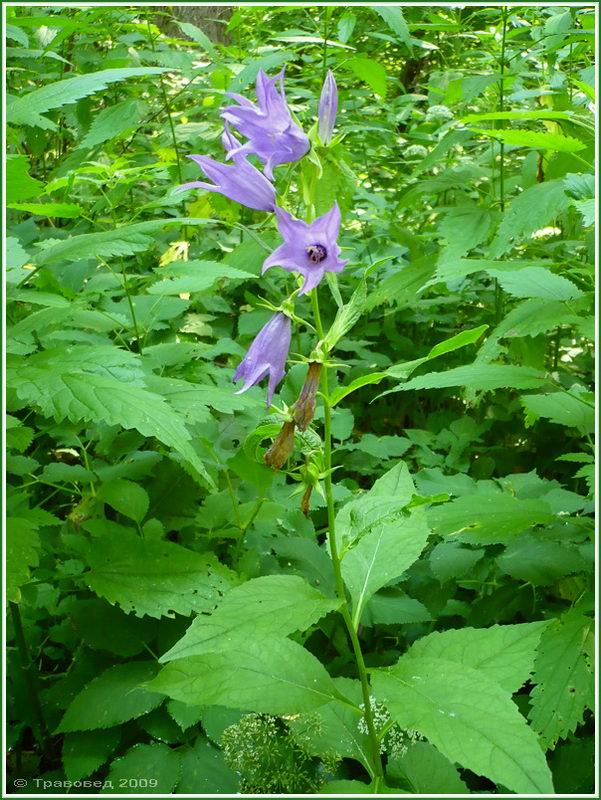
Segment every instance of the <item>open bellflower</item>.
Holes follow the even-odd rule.
[[[261,381],[265,376],[269,375],[267,395],[267,406],[270,407],[275,390],[285,374],[285,366],[291,339],[291,319],[281,312],[276,312],[256,336],[244,358],[237,368],[233,378],[233,382],[244,380],[242,388],[238,390],[237,395],[246,391]]]
[[[279,266],[290,272],[299,272],[305,279],[299,295],[309,292],[319,284],[326,272],[340,272],[348,262],[339,259],[340,249],[337,243],[341,219],[340,210],[336,202],[330,211],[310,223],[294,218],[287,212],[279,207],[275,209],[279,229],[284,241],[263,263],[262,273],[274,266]]]
[[[228,93],[238,104],[226,107],[221,115],[224,120],[234,126],[239,134],[248,140],[246,144],[231,147],[227,154],[227,158],[254,153],[264,163],[264,173],[267,178],[273,179],[273,168],[280,164],[296,162],[302,158],[309,149],[310,145],[308,138],[293,120],[286,101],[284,86],[284,68],[277,77],[270,79],[263,70],[258,73],[256,83],[257,104],[238,94]],[[279,79],[280,93],[275,85]]]
[[[275,206],[275,189],[268,179],[242,155],[234,156],[234,164],[230,165],[219,162],[208,156],[196,155],[187,156],[199,165],[209,180],[214,182],[194,181],[181,185],[177,188],[181,190],[196,188],[219,193],[243,205],[253,209],[264,211],[273,211]]]
[[[321,91],[318,112],[318,130],[319,136],[323,145],[328,145],[332,138],[338,107],[338,96],[337,85],[331,70],[329,69]]]

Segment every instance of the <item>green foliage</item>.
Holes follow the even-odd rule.
[[[594,16],[590,8],[549,6],[388,6],[365,7],[194,7],[90,6],[7,7],[6,418],[7,687],[8,791],[21,791],[16,780],[105,781],[102,793],[159,794],[590,794],[594,789],[594,691],[595,329]],[[255,101],[254,80],[261,69],[271,77],[285,67],[286,102],[313,145],[305,158],[273,169],[277,203],[305,221],[340,207],[342,272],[326,274],[315,296],[299,294],[296,274],[261,266],[281,240],[273,214],[252,210],[217,193],[176,187],[203,177],[188,155],[205,154],[223,163],[221,115],[233,92]],[[286,374],[267,411],[263,386],[237,395],[231,377],[257,333],[281,304],[294,318]],[[312,421],[289,436],[290,451],[279,471],[265,466],[264,453],[292,417],[311,361],[323,361]],[[339,110],[329,145],[318,136],[317,112],[323,80],[331,68],[338,86]]]

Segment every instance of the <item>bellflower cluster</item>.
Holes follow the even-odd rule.
[[[304,279],[299,295],[305,294],[317,287],[326,272],[340,272],[348,262],[339,258],[340,250],[337,241],[341,220],[340,210],[336,202],[330,210],[310,223],[297,219],[276,204],[273,170],[277,165],[299,161],[310,149],[309,140],[292,116],[287,104],[284,86],[284,68],[277,76],[270,79],[263,70],[258,73],[256,83],[256,104],[240,94],[227,93],[236,103],[225,108],[221,115],[224,122],[222,141],[228,164],[203,155],[189,156],[202,170],[209,181],[193,181],[179,186],[179,190],[200,189],[220,193],[232,200],[255,210],[274,212],[283,241],[263,263],[262,273],[275,266],[300,274]],[[267,406],[271,404],[274,392],[284,376],[291,335],[291,319],[279,309],[256,336],[247,353],[235,372],[233,381],[245,381],[237,393],[245,392],[268,375]],[[337,88],[333,73],[329,71],[322,89],[319,105],[319,136],[324,147],[331,141],[338,105]],[[274,456],[274,466],[278,466],[290,444],[290,431],[284,446]],[[263,164],[263,173],[248,161],[248,156],[256,156]],[[310,423],[309,404],[305,403],[307,407],[302,416],[304,427]],[[317,384],[313,377],[310,392],[314,397]],[[248,140],[243,144],[232,131]],[[291,428],[293,439],[295,420]]]

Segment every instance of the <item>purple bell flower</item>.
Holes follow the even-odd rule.
[[[318,128],[318,132],[323,145],[328,145],[331,139],[336,118],[338,106],[338,94],[336,82],[332,71],[329,69],[321,91],[318,112],[319,121]]]
[[[262,273],[274,266],[280,266],[288,271],[301,273],[305,278],[300,294],[304,294],[315,288],[320,282],[325,272],[340,272],[348,262],[338,258],[340,251],[337,241],[341,219],[340,210],[336,202],[330,211],[318,218],[310,224],[294,218],[287,212],[279,207],[275,208],[279,230],[285,241],[263,262]]]
[[[286,101],[284,86],[284,68],[279,75],[270,79],[263,70],[258,73],[256,83],[257,105],[240,94],[228,93],[238,104],[226,107],[221,115],[226,122],[231,124],[237,129],[238,133],[249,140],[244,146],[238,143],[228,149],[227,158],[234,157],[238,154],[256,154],[264,165],[264,173],[267,178],[273,179],[273,168],[280,164],[295,162],[302,158],[309,149],[310,145],[308,138],[293,120]],[[279,78],[280,94],[275,86]]]
[[[271,405],[273,395],[275,390],[285,374],[285,366],[291,339],[291,318],[280,312],[276,312],[263,327],[253,341],[246,355],[237,368],[233,378],[233,383],[243,379],[244,384],[237,394],[244,392],[261,381],[265,376],[269,375],[267,395],[267,407]]]
[[[198,181],[189,182],[179,186],[179,190],[197,188],[219,193],[243,205],[257,210],[268,211],[274,211],[276,197],[274,187],[268,179],[242,155],[234,155],[234,165],[227,165],[207,156],[197,155],[187,156],[199,165],[205,174],[213,183]],[[224,133],[224,141],[228,135],[232,141],[236,141],[226,129]]]

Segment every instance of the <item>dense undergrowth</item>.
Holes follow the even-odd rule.
[[[594,249],[594,8],[552,7],[239,7],[219,19],[224,35],[210,39],[199,27],[148,7],[8,8],[7,476],[9,791],[171,793],[592,792],[593,731]],[[313,295],[297,295],[287,374],[267,411],[263,387],[236,395],[231,379],[253,338],[298,283],[294,273],[260,267],[281,240],[272,214],[247,208],[217,193],[176,189],[200,176],[190,153],[223,160],[221,112],[231,91],[252,99],[258,70],[274,75],[284,66],[288,104],[313,143],[305,158],[274,169],[278,203],[303,219],[340,207],[343,271],[328,273]],[[291,414],[307,372],[307,360],[324,362],[314,422],[289,436],[290,456],[280,471],[265,466],[264,455]],[[340,96],[334,138],[325,147],[314,128],[320,91],[330,68]]]

